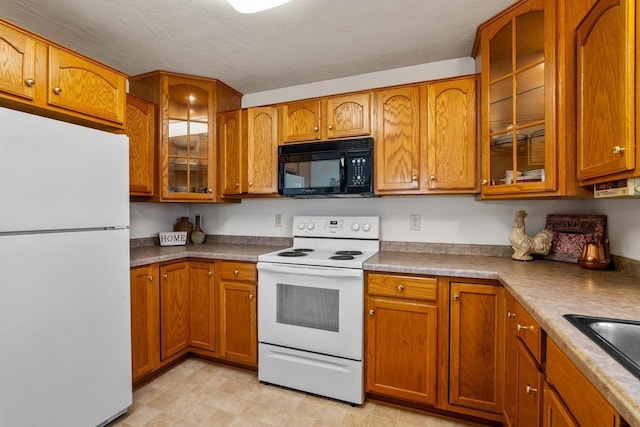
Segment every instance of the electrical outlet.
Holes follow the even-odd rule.
[[[281,227],[283,226],[282,221],[282,214],[275,214],[275,227]]]
[[[415,214],[411,214],[410,217],[410,222],[409,226],[410,230],[415,231],[419,231],[420,229],[420,215]]]

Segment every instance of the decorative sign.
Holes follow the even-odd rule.
[[[187,231],[182,231],[180,232],[162,232],[158,233],[159,236],[160,246],[175,246],[186,245],[187,241]]]

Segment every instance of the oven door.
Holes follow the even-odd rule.
[[[257,266],[259,271],[258,332],[260,342],[357,360],[362,360],[363,320],[363,271],[358,269],[339,268],[259,262]]]

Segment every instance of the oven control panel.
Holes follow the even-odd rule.
[[[293,237],[320,237],[343,238],[366,239],[379,239],[379,217],[371,216],[295,216],[293,219]]]

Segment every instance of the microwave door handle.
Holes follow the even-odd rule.
[[[346,155],[342,153],[340,160],[340,187],[341,193],[344,193],[347,185],[347,175],[346,177],[347,162]]]
[[[312,276],[331,277],[337,278],[350,277],[363,278],[363,271],[359,269],[339,268],[334,268],[328,267],[318,268],[310,266],[295,265],[271,263],[259,262],[257,265],[257,269],[259,270],[277,273],[291,274]]]

